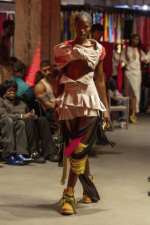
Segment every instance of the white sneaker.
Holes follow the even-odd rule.
[[[121,121],[120,124],[120,128],[124,129],[127,128],[127,123],[125,121]]]

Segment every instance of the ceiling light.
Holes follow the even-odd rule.
[[[148,10],[149,6],[148,8],[148,5],[143,5],[142,8],[144,10]]]

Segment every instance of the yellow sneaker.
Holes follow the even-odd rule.
[[[66,189],[65,188],[63,195],[62,200],[61,198],[60,204],[61,210],[60,208],[60,213],[64,215],[72,215],[76,213],[75,206],[75,201],[74,194],[73,192],[68,189],[70,188]]]
[[[81,201],[81,202],[85,204],[89,204],[93,202],[92,201],[90,197],[86,195],[83,195],[83,197]]]
[[[84,193],[83,194],[83,199],[82,197],[81,202],[85,204],[89,204],[93,202],[91,198],[89,196]],[[94,178],[94,176],[93,175],[89,175],[90,180],[93,182]]]
[[[131,115],[130,118],[130,122],[134,124],[138,123],[137,122],[137,117],[135,115]]]

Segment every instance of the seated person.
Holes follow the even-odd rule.
[[[25,64],[18,59],[14,57],[11,57],[10,60],[10,64],[12,65],[13,69],[13,77],[12,79],[16,81],[17,85],[18,86],[16,95],[21,99],[26,102],[29,107],[32,108],[32,106],[34,99],[34,95],[33,90],[29,86],[24,80],[24,76],[26,69],[26,68]]]
[[[27,149],[28,145],[26,131],[25,120],[28,119],[33,118],[36,116],[31,112],[29,112],[26,104],[22,101],[18,99],[16,95],[17,91],[17,85],[15,81],[11,80],[7,80],[1,85],[0,92],[0,122],[1,136],[3,147],[3,149],[2,156],[5,162],[11,165],[23,165],[32,160],[28,157],[28,153]]]
[[[41,62],[41,70],[38,76],[40,75],[40,79],[39,80],[36,84],[34,88],[34,91],[36,99],[38,100],[41,106],[43,112],[42,112],[46,117],[49,120],[51,128],[55,124],[56,124],[55,104],[55,97],[53,92],[52,79],[52,73],[51,71],[52,69],[50,65],[49,61],[46,60]]]
[[[47,128],[47,135],[49,135],[49,138],[47,138],[47,143],[44,147],[49,148],[50,156],[50,161],[58,161],[58,156],[56,153],[56,147],[54,142],[52,138],[52,134],[56,133],[59,127],[59,126],[56,119],[55,108],[55,98],[53,92],[51,74],[52,76],[51,67],[49,61],[46,60],[41,62],[41,71],[38,72],[36,84],[34,88],[35,97],[38,101],[40,109],[39,118],[39,120],[44,120],[45,124],[45,125]],[[43,132],[41,135],[43,136]],[[40,123],[41,125],[43,124],[41,123]],[[51,143],[51,144],[49,143],[50,141]]]
[[[30,127],[30,124],[28,120],[28,123],[26,125],[27,131],[28,143],[30,147],[30,155],[34,162],[39,163],[46,163],[47,159],[48,160],[52,162],[58,162],[58,156],[56,146],[53,139],[51,130],[47,118],[43,116],[38,116],[34,121],[34,126],[31,120],[30,122],[32,123],[32,124],[34,128],[34,132],[30,129],[30,133],[28,127],[28,126]]]

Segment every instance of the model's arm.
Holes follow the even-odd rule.
[[[104,112],[104,115],[105,119],[109,119],[110,118],[109,113],[109,109],[107,96],[106,89],[106,85],[103,69],[103,62],[100,61],[96,69],[95,74],[95,82],[98,93],[102,101],[106,108],[106,112]]]

